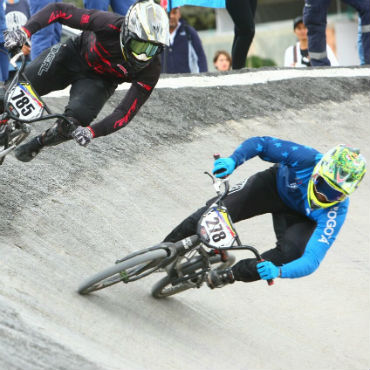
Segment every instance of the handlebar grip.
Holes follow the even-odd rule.
[[[21,47],[20,49],[14,50],[13,49],[12,55],[13,55],[11,59],[10,58],[10,63],[16,70],[17,68],[17,64],[15,63],[19,60],[18,59],[23,57],[25,59],[23,52],[21,51]]]

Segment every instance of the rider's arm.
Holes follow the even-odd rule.
[[[159,57],[156,58],[142,73],[137,76],[141,77],[135,82],[133,82],[130,88],[127,92],[124,98],[112,113],[103,119],[91,125],[90,128],[94,137],[104,136],[120,129],[128,124],[146,101],[152,92],[159,78],[160,72],[160,68]]]
[[[281,266],[281,278],[299,278],[313,273],[318,267],[336,238],[344,222],[348,207],[349,200],[348,199],[339,206],[330,208],[324,212],[318,221],[317,226],[307,244],[305,251],[301,257],[293,261]]]
[[[292,142],[279,139],[274,137],[265,136],[263,137],[253,137],[246,140],[238,147],[230,157],[235,161],[237,167],[244,163],[245,161],[254,157],[258,156],[263,160],[275,163],[280,163],[295,167],[297,166],[302,167],[311,166],[315,161],[316,156],[321,154],[313,148]]]
[[[29,37],[36,32],[52,23],[57,22],[76,29],[98,31],[103,30],[107,30],[117,31],[117,26],[115,24],[119,17],[113,13],[103,12],[96,10],[80,9],[70,4],[57,2],[59,3],[51,3],[32,16],[22,28],[27,33]]]

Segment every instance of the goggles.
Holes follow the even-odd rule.
[[[145,61],[150,59],[161,51],[161,47],[152,43],[143,41],[139,41],[134,39],[131,39],[129,43],[129,47],[132,52],[137,59],[139,60],[143,60]]]
[[[317,194],[319,194],[325,198],[326,202],[335,202],[344,200],[346,198],[346,194],[336,189],[321,176],[318,176],[314,181],[313,186],[314,184],[314,189]]]

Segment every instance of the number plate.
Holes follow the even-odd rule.
[[[8,101],[9,109],[13,115],[25,120],[30,119],[35,119],[41,117],[44,109],[44,105],[32,89],[31,85],[27,83],[18,83],[12,90],[9,95]]]
[[[224,247],[231,247],[234,243],[236,239],[237,235],[236,231],[233,226],[230,219],[226,209],[219,207],[214,207],[202,216],[202,220],[201,218],[198,229],[198,233],[203,243],[211,247],[217,248]]]

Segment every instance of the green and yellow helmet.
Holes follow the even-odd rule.
[[[308,200],[311,207],[328,208],[342,201],[356,189],[366,173],[366,159],[361,155],[359,150],[340,144],[328,151],[316,165],[310,179],[308,186]],[[317,199],[319,194],[325,201]]]

